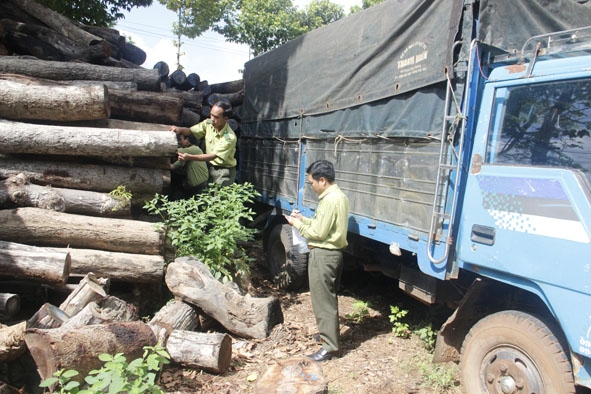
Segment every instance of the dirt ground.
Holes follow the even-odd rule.
[[[357,271],[346,271],[343,276],[342,290],[339,299],[339,310],[341,325],[342,350],[341,357],[320,363],[321,376],[326,380],[329,394],[406,394],[461,393],[456,364],[435,365],[430,362],[430,354],[426,349],[423,341],[414,333],[408,338],[397,337],[392,331],[393,326],[389,318],[391,304],[409,311],[406,318],[411,327],[424,326],[423,322],[430,321],[441,324],[441,317],[432,316],[432,308],[428,308],[410,298],[396,288],[396,282],[381,275],[372,275]],[[233,337],[233,356],[231,368],[220,376],[201,371],[184,370],[172,367],[165,370],[161,378],[161,386],[169,393],[252,393],[263,394],[256,389],[266,371],[273,365],[295,359],[306,360],[305,356],[318,350],[320,345],[312,339],[316,326],[307,288],[297,292],[288,292],[276,289],[272,284],[264,263],[262,247],[256,243],[249,254],[257,260],[252,265],[252,283],[251,294],[258,297],[275,296],[281,300],[284,322],[274,327],[269,337],[262,340],[249,340]],[[367,315],[359,317],[359,302],[366,302],[369,307]],[[277,392],[296,393],[293,388],[283,387]],[[300,393],[316,391],[296,391]]]

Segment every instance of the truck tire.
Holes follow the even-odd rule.
[[[267,245],[266,256],[266,260],[273,279],[273,283],[281,289],[288,290],[298,290],[306,283],[307,277],[307,273],[308,253],[300,253],[297,245],[293,246],[293,238],[291,226],[288,224],[277,224],[270,232]]]
[[[518,311],[503,311],[485,317],[472,327],[463,343],[460,360],[461,380],[466,393],[502,394],[507,393],[561,393],[566,394],[575,393],[572,368],[564,348],[559,340],[545,323],[532,315]]]

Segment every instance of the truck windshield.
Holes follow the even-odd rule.
[[[489,137],[487,152],[488,163],[503,164],[559,167],[580,170],[590,185],[591,181],[591,79],[580,79],[506,88],[504,97],[505,105],[496,105],[497,111],[502,110],[502,114],[493,114],[493,119],[497,119],[501,115],[500,129]]]

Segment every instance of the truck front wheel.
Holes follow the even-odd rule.
[[[485,317],[472,327],[465,339],[462,348],[460,362],[462,384],[466,393],[504,394],[509,393],[565,393],[575,393],[571,364],[561,343],[545,323],[532,315],[518,311],[503,311]]]
[[[297,290],[303,286],[307,279],[307,273],[308,253],[302,253],[298,250],[298,246],[293,244],[293,238],[291,226],[288,224],[279,224],[273,227],[269,235],[267,246],[266,255],[267,264],[273,278],[273,283],[281,289],[288,290]]]

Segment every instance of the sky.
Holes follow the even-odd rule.
[[[209,84],[233,81],[243,78],[240,72],[250,57],[248,46],[227,42],[222,35],[209,31],[194,39],[183,38],[183,43],[181,49],[184,53],[180,62],[186,74],[195,73],[199,75],[201,80],[207,80]],[[152,68],[159,60],[167,63],[171,72],[176,69],[176,48],[172,42],[175,38],[172,32],[172,25],[177,15],[155,0],[150,7],[135,8],[129,12],[125,12],[125,19],[120,19],[115,27],[121,35],[131,38],[136,46],[146,52],[146,61],[141,65],[145,68]],[[335,3],[342,5],[347,14],[351,6],[356,5],[361,6],[361,0],[331,0]],[[302,9],[307,5],[307,0],[294,0],[294,4]]]

